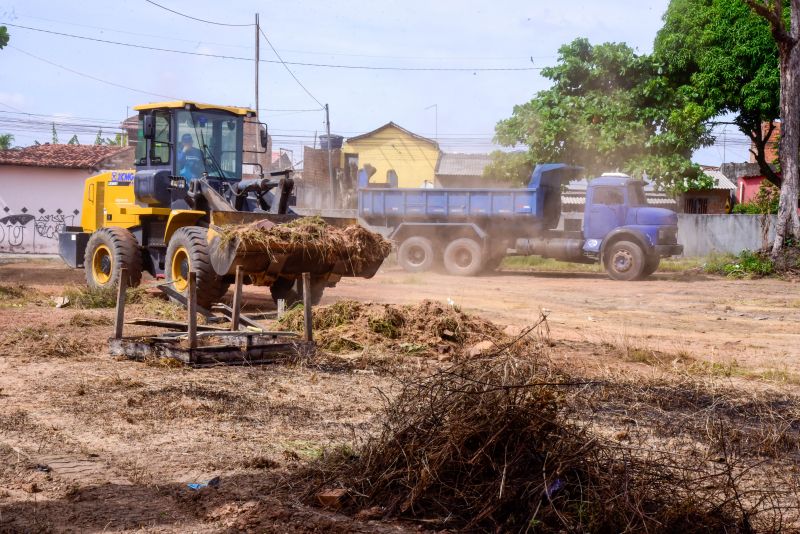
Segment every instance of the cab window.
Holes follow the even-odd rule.
[[[155,137],[152,142],[150,157],[150,165],[161,165],[170,163],[170,117],[168,113],[162,112],[154,112],[155,130]]]
[[[620,188],[614,187],[599,187],[594,190],[593,199],[593,204],[608,205],[619,205],[624,204],[624,197],[623,192]]]
[[[140,115],[138,124],[136,141],[135,156],[135,164],[138,166],[142,166],[147,165],[147,143],[144,137],[143,126],[143,115]]]

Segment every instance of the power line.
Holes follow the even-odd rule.
[[[129,86],[116,83],[84,73],[72,69],[30,53],[12,45],[7,45],[8,47],[13,49],[30,57],[40,61],[80,76],[102,83],[112,86],[147,95],[156,96],[160,98],[177,99],[176,97],[155,93],[133,88]]]
[[[413,60],[432,61],[450,60],[461,61],[467,60],[482,61],[497,61],[518,60],[527,61],[531,59],[556,59],[558,55],[524,56],[412,56],[385,54],[365,54],[329,51],[316,51],[281,48],[282,53],[323,56],[330,57],[334,56],[341,57],[358,57],[380,59]],[[78,23],[25,14],[20,16],[27,19],[32,19],[61,24],[142,37],[153,38],[170,41],[210,45],[251,50],[253,46],[213,41],[191,39],[147,33],[136,32],[115,28]]]
[[[475,68],[457,67],[414,67],[355,65],[318,63],[263,59],[259,62],[289,65],[322,68],[334,68],[354,70],[417,72],[506,72],[537,71],[546,67],[479,67]],[[109,40],[84,36],[4,22],[0,22],[3,25],[26,30],[101,43],[162,52],[213,58],[243,61],[253,61],[252,58],[245,57],[180,50]],[[279,58],[277,51],[270,45]]]
[[[237,24],[225,23],[214,21],[207,20],[188,15],[169,8],[155,2],[151,0],[144,0],[147,2],[162,9],[177,15],[193,20],[209,24],[232,27],[242,27],[253,26],[253,23],[241,24]]]
[[[282,58],[270,41],[265,32],[259,27],[259,31],[266,41],[280,62],[291,76],[296,82],[306,93],[309,96],[321,107],[319,108],[324,108],[324,105],[306,88],[293,72]]]

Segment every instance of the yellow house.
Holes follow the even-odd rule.
[[[397,174],[399,187],[418,188],[434,183],[434,176],[440,153],[438,142],[415,134],[394,123],[390,122],[372,131],[355,137],[348,138],[343,148],[344,168],[348,171],[353,163],[360,169],[368,164],[376,168],[376,172],[369,181],[377,183],[387,182],[388,172],[393,171]]]

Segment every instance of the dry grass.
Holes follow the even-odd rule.
[[[113,320],[109,317],[95,313],[87,313],[79,312],[71,317],[67,324],[72,327],[77,327],[82,328],[96,326],[109,326],[113,324]]]
[[[94,288],[86,286],[74,286],[66,289],[63,295],[68,301],[68,306],[78,309],[87,309],[112,308],[116,306],[117,292],[116,288]],[[141,287],[128,288],[126,292],[126,304],[134,304],[142,301],[145,293],[145,289]]]
[[[424,378],[406,380],[400,395],[386,404],[380,434],[367,436],[357,451],[337,451],[312,464],[310,499],[321,488],[341,487],[347,489],[346,509],[352,513],[378,506],[384,516],[422,520],[430,527],[472,531],[555,532],[771,532],[798,527],[798,485],[794,475],[779,466],[794,464],[800,456],[800,401],[792,396],[753,395],[684,378],[670,381],[633,380],[617,377],[587,380],[556,368],[542,355],[543,344],[511,341],[486,357],[466,359]]]
[[[6,357],[19,358],[58,358],[67,359],[80,357],[91,353],[96,347],[85,338],[72,335],[60,328],[53,328],[46,326],[35,326],[12,329],[0,335],[0,348]]]
[[[45,305],[51,301],[39,291],[31,287],[20,284],[9,285],[5,284],[0,284],[0,308],[6,308],[23,307],[29,305]]]

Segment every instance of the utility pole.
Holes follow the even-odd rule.
[[[325,107],[326,126],[327,138],[327,152],[329,176],[329,181],[331,193],[331,208],[335,208],[336,204],[336,200],[334,179],[333,170],[331,150],[331,136],[330,127],[329,106],[326,102]]]
[[[259,112],[259,74],[260,52],[260,34],[259,15],[257,12],[255,15],[255,107],[256,115],[258,118]]]

